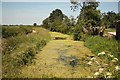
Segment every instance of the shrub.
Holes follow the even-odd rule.
[[[32,63],[32,59],[34,58],[35,54],[35,49],[33,48],[28,48],[30,49],[26,50],[25,54],[24,52],[23,55],[20,56],[21,59],[19,60],[22,60],[21,63],[22,61],[25,66],[27,63]],[[21,64],[20,63],[20,65],[21,65]]]
[[[38,50],[42,48],[42,47],[46,45],[46,41],[44,40],[41,41],[36,44],[36,49]]]

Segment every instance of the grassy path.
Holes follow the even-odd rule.
[[[94,56],[99,62],[99,58],[93,54],[91,52],[88,48],[84,47],[83,42],[81,41],[73,41],[69,35],[65,35],[60,33],[55,32],[51,32],[52,39],[37,55],[36,53],[35,59],[36,63],[34,66],[33,64],[26,66],[25,67],[21,69],[21,77],[36,78],[49,78],[53,77],[62,78],[79,78],[83,77],[83,78],[87,77],[91,75],[93,75],[97,68],[97,65],[91,66],[87,65],[88,61],[88,59],[92,56]],[[71,60],[75,60],[75,66],[70,65],[70,62]],[[59,40],[54,40],[57,39]],[[92,63],[95,64],[97,63]],[[62,39],[63,37],[63,41]],[[86,59],[87,57],[87,61]],[[61,39],[58,39],[59,38]]]

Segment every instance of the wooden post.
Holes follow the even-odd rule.
[[[118,22],[117,20],[116,31],[116,39],[120,41],[120,19]]]

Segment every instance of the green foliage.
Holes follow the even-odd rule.
[[[23,35],[21,34],[26,34],[31,33],[32,29],[31,27],[27,27],[17,26],[2,26],[2,34],[3,38],[5,38],[13,36],[13,37],[19,35],[17,34]]]
[[[75,26],[73,34],[73,39],[76,40],[81,40],[83,32],[82,29],[85,25],[83,21],[81,21],[83,20],[79,21],[79,23]]]
[[[32,63],[32,59],[34,58],[35,54],[35,49],[33,48],[28,48],[28,50],[24,51],[26,52],[21,55],[16,56],[18,57],[18,64],[19,66],[26,65],[28,63]]]
[[[47,30],[41,28],[38,28],[34,30],[38,33],[25,34],[16,36],[12,37],[14,36],[8,38],[4,38],[2,42],[2,56],[3,66],[2,64],[3,68],[3,75],[4,79],[5,77],[9,78],[8,77],[12,78],[10,77],[15,77],[19,75],[20,73],[21,75],[20,71],[20,67],[21,67],[27,64],[35,62],[33,60],[33,59],[37,50],[37,45],[36,47],[37,42],[41,42],[42,43],[38,46],[41,48],[46,45],[46,44],[50,39],[50,35]],[[10,27],[9,25],[8,27]]]
[[[86,40],[84,45],[89,48],[96,54],[97,54],[104,51],[108,51],[113,55],[117,57],[119,57],[118,54],[119,50],[118,49],[118,41],[116,41],[116,40],[113,36],[113,38],[104,37],[98,36],[94,36],[90,37]]]
[[[99,2],[77,2],[78,1],[72,0],[72,2],[71,2],[73,5],[71,7],[72,10],[77,10],[79,7],[80,6],[80,9],[82,9],[80,10],[80,15],[78,16],[78,22],[79,20],[83,20],[86,23],[86,26],[97,26],[100,25],[100,18],[101,18],[101,15],[100,15],[100,10],[97,10],[97,8],[99,6]],[[91,21],[92,20],[92,21]],[[87,22],[87,23],[86,22]]]
[[[36,44],[36,49],[38,50],[42,48],[42,47],[46,45],[46,41],[44,40],[41,41]]]
[[[41,25],[45,28],[49,29],[51,31],[55,31],[67,34],[70,33],[72,26],[71,28],[71,24],[73,24],[73,22],[71,23],[69,18],[65,15],[63,14],[61,10],[57,9],[51,12],[53,13],[50,13],[50,16],[43,21],[43,25]]]
[[[116,21],[120,19],[120,14],[118,13],[117,15],[115,12],[111,11],[112,12],[103,13],[102,16],[101,24],[107,27],[112,27],[113,29],[116,25],[115,26]]]

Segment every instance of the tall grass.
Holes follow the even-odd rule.
[[[112,38],[97,36],[91,36],[93,37],[89,37],[85,42],[84,45],[92,50],[93,53],[97,54],[104,51],[108,51],[113,55],[117,57],[119,57],[118,54],[119,50],[120,52],[118,42],[114,37]]]
[[[40,50],[42,47],[46,45],[46,44],[50,39],[50,35],[48,31],[42,28],[33,29],[37,32],[33,33],[19,35],[12,37],[14,36],[10,36],[6,38],[4,38],[2,44],[3,44],[2,47],[2,54],[3,52],[2,59],[3,63],[2,66],[3,66],[2,70],[3,70],[2,72],[3,78],[8,77],[6,78],[18,77],[20,73],[20,67],[21,67],[28,64],[33,62],[33,58],[34,58],[36,52]],[[18,28],[17,29],[19,32]]]
[[[19,35],[31,33],[32,31],[32,27],[18,26],[2,26],[2,37],[5,38],[13,36],[13,37],[18,35],[19,33]]]

